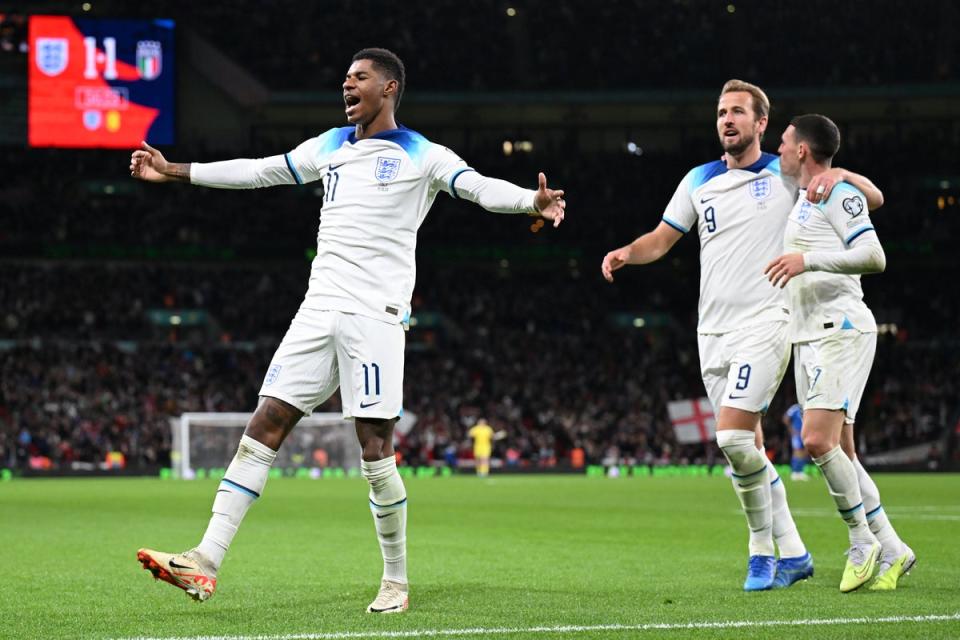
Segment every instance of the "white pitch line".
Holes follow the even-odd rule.
[[[383,638],[389,639],[397,638],[443,637],[504,635],[523,634],[565,634],[604,631],[618,632],[731,629],[737,628],[829,626],[862,624],[960,621],[960,612],[952,614],[932,615],[844,618],[804,619],[796,620],[774,620],[708,621],[684,623],[612,624],[602,625],[566,625],[556,626],[447,629],[431,629],[400,631],[325,632],[296,634],[241,636],[141,637],[131,638],[125,640],[355,640]]]

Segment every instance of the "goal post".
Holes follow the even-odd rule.
[[[224,469],[234,456],[245,426],[253,414],[237,412],[189,412],[170,419],[172,440],[171,453],[171,464],[174,477],[187,479],[195,477],[196,470]],[[315,413],[310,416],[301,418],[280,449],[273,467],[280,470],[337,468],[348,469],[359,466],[361,452],[352,421],[344,420],[340,413]]]

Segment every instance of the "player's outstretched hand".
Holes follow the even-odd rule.
[[[805,268],[803,254],[799,253],[783,254],[778,258],[769,263],[764,272],[773,286],[778,286],[782,288],[794,277],[804,272]]]
[[[809,201],[815,204],[822,202],[826,202],[829,198],[831,192],[837,183],[844,181],[846,178],[846,173],[844,169],[840,168],[831,168],[813,177],[807,187],[807,192],[806,196]]]
[[[609,282],[613,282],[613,272],[628,264],[630,256],[630,248],[627,246],[608,252],[604,258],[602,263],[601,270],[603,277]]]
[[[535,205],[540,216],[548,220],[553,220],[553,227],[558,227],[564,218],[566,202],[563,197],[564,195],[564,190],[555,190],[547,188],[547,184],[545,174],[540,172],[538,176],[539,183],[537,192],[535,196]]]
[[[151,182],[165,182],[171,179],[166,173],[169,164],[165,159],[161,152],[142,141],[141,148],[132,152],[130,166],[130,175],[135,178]]]

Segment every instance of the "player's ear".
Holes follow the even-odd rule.
[[[384,91],[384,97],[392,96],[396,98],[397,91],[399,84],[396,79],[390,79],[385,83],[383,93]]]
[[[761,116],[757,121],[758,125],[758,129],[761,134],[765,132],[768,124],[768,116]]]

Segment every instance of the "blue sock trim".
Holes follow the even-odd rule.
[[[863,504],[862,502],[852,508],[845,510],[838,509],[838,512],[843,516],[850,515],[859,509],[863,508]]]
[[[740,479],[744,479],[752,477],[762,472],[766,473],[766,464],[758,470],[758,471],[743,475],[739,475],[735,473],[730,474],[735,478]]]
[[[260,497],[260,494],[252,490],[237,483],[226,478],[221,479],[221,483],[225,483],[254,498],[255,499]]]
[[[881,510],[882,512],[882,505],[878,505],[878,507],[872,510],[866,514],[866,518],[869,520],[873,519],[876,515],[878,515]]]
[[[389,505],[380,505],[376,503],[371,500],[369,501],[371,505],[375,508],[382,509],[397,507],[405,504],[408,499],[405,498],[397,502]]]

